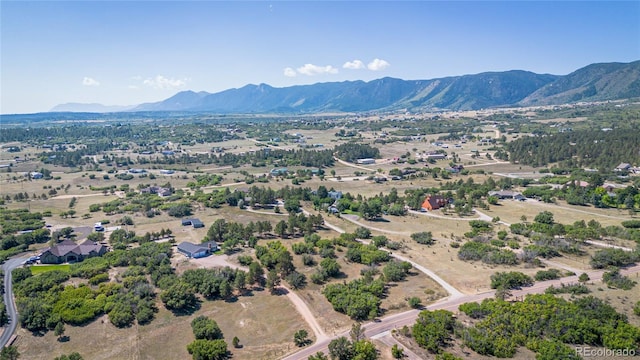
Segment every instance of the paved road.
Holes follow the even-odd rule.
[[[390,330],[400,328],[406,325],[410,326],[415,322],[420,310],[410,310],[405,312],[395,314],[364,325],[366,337],[371,338]],[[460,297],[451,297],[445,300],[433,304],[427,307],[428,310],[434,310],[441,309],[456,312],[461,304],[471,302],[480,302],[485,299],[494,297],[496,291],[489,291],[483,293],[467,295]],[[537,294],[544,293],[545,289],[552,285],[558,287],[562,283],[566,284],[578,282],[578,276],[572,276],[554,280],[537,282],[532,286],[516,291],[512,291],[512,296],[519,298],[529,294]],[[331,339],[328,339],[323,341],[319,341],[312,345],[284,358],[284,360],[299,360],[306,359],[320,351],[328,354],[328,345]],[[592,282],[596,282],[602,279],[603,270],[587,272]],[[621,270],[622,274],[627,275],[640,272],[640,265]],[[333,337],[336,338],[342,336],[348,337],[348,331]]]
[[[17,319],[17,312],[13,295],[12,282],[12,270],[20,266],[23,262],[30,257],[21,257],[7,260],[2,266],[4,273],[4,300],[9,320],[0,338],[0,347],[4,347],[12,336],[16,328],[18,322]]]

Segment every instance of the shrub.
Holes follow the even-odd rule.
[[[640,220],[625,220],[627,221],[622,221],[621,224],[623,227],[631,229],[640,229]]]
[[[411,234],[411,238],[415,241],[420,244],[427,245],[431,245],[435,243],[435,241],[432,236],[432,232],[417,232],[419,233],[415,233]]]
[[[191,325],[193,333],[196,339],[212,340],[221,339],[223,338],[223,334],[217,323],[213,320],[201,315],[192,320]]]
[[[603,282],[607,284],[608,287],[612,288],[616,288],[625,290],[629,290],[633,288],[637,283],[629,278],[620,274],[619,269],[615,269],[608,272],[603,273]]]
[[[529,286],[533,285],[533,279],[529,276],[523,273],[519,272],[497,272],[491,275],[491,288],[494,289],[500,288],[509,289],[516,289],[520,288],[524,286]]]
[[[545,290],[545,293],[550,294],[562,294],[566,293],[574,295],[577,295],[590,293],[588,287],[583,284],[561,284],[561,286],[557,288],[553,286],[551,286]]]
[[[238,256],[238,261],[241,265],[245,266],[249,266],[253,261],[253,260],[252,256],[248,255],[240,255],[242,256]]]
[[[89,279],[89,283],[92,285],[98,285],[99,283],[108,282],[109,280],[109,275],[105,273],[101,273],[94,276]]]
[[[408,271],[413,267],[410,263],[405,261],[401,262],[397,261],[391,261],[383,268],[383,272],[385,280],[391,282],[396,282],[404,280],[406,278]]]
[[[636,252],[628,252],[621,249],[613,248],[607,248],[609,249],[598,250],[592,257],[591,262],[591,266],[595,269],[601,269],[610,266],[621,267],[633,264],[640,259],[640,253]]]
[[[416,309],[421,307],[422,306],[421,301],[421,299],[417,297],[412,297],[408,299],[408,303],[410,307]]]
[[[561,277],[561,273],[559,270],[555,269],[551,269],[549,270],[541,270],[536,273],[534,277],[536,281],[541,281],[557,279]]]

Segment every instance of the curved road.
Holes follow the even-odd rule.
[[[8,322],[0,338],[0,347],[4,347],[6,345],[13,334],[17,326],[17,312],[15,302],[13,295],[12,282],[12,270],[20,266],[23,262],[30,257],[21,257],[7,260],[2,266],[4,273],[4,300],[8,317]]]
[[[365,331],[365,336],[369,338],[406,325],[409,326],[415,322],[420,310],[410,310],[405,312],[394,314],[364,325]],[[450,311],[456,313],[460,304],[471,302],[480,302],[485,299],[494,297],[496,291],[490,291],[482,293],[466,295],[459,297],[451,297],[443,301],[439,301],[425,308],[429,310],[434,310],[441,309]],[[512,297],[519,298],[529,294],[537,294],[544,293],[545,289],[552,285],[557,287],[564,283],[565,284],[574,283],[578,281],[578,276],[572,276],[554,280],[536,282],[533,286],[512,292]],[[284,360],[299,360],[306,359],[320,351],[328,354],[328,344],[333,339],[328,339],[323,341],[319,341],[314,344],[284,358]],[[590,282],[600,281],[605,270],[587,272],[590,278]],[[636,266],[621,270],[621,274],[627,275],[640,272],[640,264]],[[348,331],[335,336],[334,338],[341,336],[349,336]]]

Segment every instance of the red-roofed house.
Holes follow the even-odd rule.
[[[447,203],[447,201],[443,196],[439,195],[428,195],[421,206],[422,208],[430,211],[438,209],[445,206]]]

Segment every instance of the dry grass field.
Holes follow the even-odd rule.
[[[214,301],[204,301],[198,311],[189,316],[177,316],[166,310],[159,304],[160,311],[149,325],[118,329],[111,324],[106,315],[84,326],[76,327],[67,325],[65,335],[69,337],[68,342],[58,342],[52,331],[43,336],[33,336],[24,329],[18,330],[18,338],[15,344],[21,354],[20,359],[43,360],[43,354],[48,354],[52,357],[77,351],[86,359],[127,359],[170,360],[191,358],[186,349],[187,344],[194,340],[190,324],[192,319],[201,315],[208,316],[216,321],[223,332],[234,359],[277,359],[294,349],[293,335],[297,330],[304,329],[313,334],[299,314],[285,298],[271,295],[265,291],[254,291],[251,295],[238,297],[236,302]],[[238,336],[243,347],[235,350],[231,345],[231,338]]]
[[[59,342],[51,332],[37,337],[20,328],[16,343],[23,359],[42,359],[42,354],[57,355],[78,351],[87,359],[190,359],[185,347],[193,338],[189,322],[197,315],[206,315],[218,321],[235,359],[277,359],[295,350],[293,333],[304,328],[313,336],[307,324],[285,296],[271,296],[267,291],[255,291],[232,302],[204,301],[198,311],[189,316],[174,316],[159,302],[155,321],[148,325],[117,329],[104,317],[82,327],[66,326],[69,341]],[[47,166],[60,179],[21,181],[22,173],[39,170],[43,165],[35,161],[15,164],[10,173],[0,172],[0,197],[26,192],[30,197],[47,193],[48,199],[8,203],[7,208],[28,208],[34,211],[50,210],[53,216],[45,219],[55,229],[67,226],[89,227],[98,221],[109,220],[113,226],[125,215],[131,216],[135,223],[127,228],[139,235],[164,229],[171,229],[177,243],[184,241],[201,242],[211,224],[218,219],[243,223],[267,220],[273,223],[287,219],[287,213],[277,214],[270,210],[253,212],[225,206],[216,210],[195,204],[193,216],[203,221],[206,227],[197,229],[181,225],[180,219],[164,214],[150,218],[140,214],[116,214],[107,216],[103,212],[89,213],[89,205],[116,200],[122,193],[106,194],[89,188],[114,185],[118,188],[125,184],[134,189],[141,185],[170,183],[175,188],[185,188],[196,172],[223,174],[222,186],[205,187],[205,192],[228,187],[232,190],[254,186],[278,189],[293,184],[290,179],[274,179],[267,183],[244,184],[245,172],[258,176],[268,172],[271,167],[253,167],[248,164],[237,168],[206,165],[190,165],[172,175],[161,175],[158,169],[148,169],[156,178],[135,176],[129,181],[118,180],[104,165],[101,171],[66,172],[66,168]],[[519,271],[532,275],[540,269],[524,266],[496,266],[459,260],[451,243],[470,230],[468,221],[477,215],[461,219],[436,210],[435,217],[413,214],[402,217],[386,216],[380,221],[356,220],[372,230],[373,235],[383,235],[404,245],[398,253],[431,270],[462,292],[472,294],[489,290],[490,275],[498,271]],[[369,197],[395,189],[401,194],[410,189],[441,186],[444,182],[472,179],[479,184],[491,176],[496,181],[503,176],[540,177],[539,169],[488,159],[485,155],[489,146],[470,142],[457,147],[450,141],[446,152],[455,152],[469,171],[483,170],[485,174],[474,173],[470,176],[452,175],[449,180],[426,178],[377,183],[353,177],[358,173],[366,176],[396,168],[424,167],[425,163],[395,164],[388,160],[406,154],[441,149],[431,144],[442,134],[436,134],[419,141],[397,142],[379,146],[382,158],[377,164],[356,167],[337,163],[330,169],[325,169],[325,180],[315,177],[298,185],[315,189],[320,185],[347,193]],[[571,206],[561,201],[551,204],[530,200],[523,202],[505,200],[481,212],[507,223],[519,223],[523,214],[530,223],[542,211],[552,211],[556,222],[568,224],[581,220],[596,220],[604,226],[619,225],[622,220],[632,219],[626,211]],[[447,295],[443,288],[426,275],[414,270],[407,280],[390,285],[387,296],[382,301],[383,316],[408,310],[407,298],[417,295],[425,305]],[[350,328],[354,320],[335,311],[322,294],[322,286],[308,282],[307,288],[297,291],[328,335],[337,334]],[[592,295],[606,299],[620,311],[626,313],[633,324],[640,326],[640,318],[632,314],[632,307],[640,298],[638,287],[630,291],[612,290],[601,284],[592,284]],[[187,153],[208,153],[212,147],[225,147],[225,151],[236,154],[261,149],[255,140],[237,140],[181,147]],[[308,130],[291,130],[286,133],[298,133],[307,137],[307,144],[324,144],[318,149],[329,149],[346,140],[335,137],[338,127],[324,131]],[[578,269],[589,269],[589,256],[600,248],[587,245],[585,256],[565,256],[552,259],[556,263]],[[329,282],[341,282],[359,278],[363,265],[346,262],[342,248],[336,252],[344,275]],[[327,214],[321,214],[328,222],[350,233],[358,229],[358,224]],[[434,246],[420,245],[411,240],[410,234],[429,230],[437,240]],[[39,149],[28,147],[18,153],[0,152],[0,163],[7,163],[15,156],[33,158]],[[470,355],[457,342],[449,351],[466,358],[489,359],[476,354]],[[316,269],[302,265],[301,256],[294,255],[295,268],[309,277]],[[401,342],[415,351],[422,359],[435,358],[417,348],[411,339],[400,338]],[[59,215],[67,211],[72,197],[76,197],[75,216],[64,218]],[[377,340],[383,359],[391,359],[388,345]],[[522,348],[515,358],[528,360],[536,355]],[[335,238],[339,233],[326,229],[318,232],[322,238]],[[234,350],[230,344],[233,336],[238,336],[244,348]],[[280,149],[297,149],[298,145],[291,141],[277,144]],[[496,137],[495,129],[485,126],[480,136]],[[583,121],[579,119],[542,119],[541,123]],[[289,248],[303,238],[278,239]],[[175,263],[178,273],[194,264],[182,261]],[[428,167],[448,168],[450,160],[441,160]],[[369,143],[379,135],[366,130],[362,135]],[[621,246],[636,247],[634,242],[618,240],[611,243]],[[253,254],[249,248],[231,256],[231,261],[244,254]],[[494,231],[508,230],[508,226],[495,224]],[[470,157],[475,149],[482,153],[478,159]],[[117,156],[140,156],[132,152],[122,152]],[[306,210],[311,210],[311,204],[304,204]],[[322,259],[317,255],[313,255],[317,263]],[[48,194],[56,188],[57,196]],[[301,168],[292,165],[291,172]],[[259,240],[261,245],[271,240]],[[118,173],[127,171],[119,167]]]

